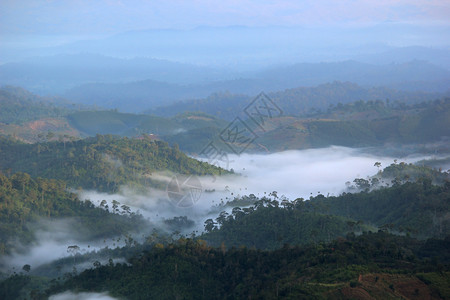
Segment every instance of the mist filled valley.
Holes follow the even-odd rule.
[[[442,2],[400,1],[393,3],[306,1],[253,2],[153,1],[64,1],[5,1],[0,6],[0,299],[450,299],[450,81],[449,4]]]

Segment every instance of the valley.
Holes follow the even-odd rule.
[[[128,1],[0,1],[0,300],[262,299],[450,299],[450,5],[444,1],[342,1]]]

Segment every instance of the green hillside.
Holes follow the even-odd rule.
[[[77,112],[69,115],[68,120],[73,127],[87,135],[106,134],[114,134],[126,136],[135,136],[142,133],[167,134],[174,131],[180,127],[177,123],[165,118],[143,115],[139,115],[126,113],[122,113],[115,111],[84,111],[82,112]]]
[[[242,119],[256,135],[256,139],[244,149],[250,152],[273,152],[294,149],[303,149],[323,147],[334,145],[353,147],[380,146],[388,143],[395,145],[415,143],[419,144],[439,141],[443,138],[450,136],[450,99],[444,99],[415,105],[392,107],[381,101],[373,102],[366,102],[360,101],[330,108],[327,112],[317,112],[307,117],[283,116],[265,120],[264,130],[259,129],[250,119]],[[221,127],[217,124],[213,126],[198,128],[160,137],[171,143],[177,143],[184,152],[198,153],[211,141],[224,151],[231,151],[220,136],[229,123]],[[235,144],[234,148],[243,149],[240,145]]]
[[[70,222],[78,230],[72,234],[83,240],[102,239],[119,236],[139,229],[149,224],[141,216],[131,213],[119,214],[125,207],[111,213],[101,208],[96,207],[88,201],[80,201],[75,194],[67,191],[67,186],[64,181],[52,179],[34,178],[25,173],[16,173],[8,177],[0,172],[0,256],[9,253],[13,250],[18,251],[24,251],[18,245],[26,246],[35,241],[35,230],[45,230],[46,225],[41,221],[46,220],[51,222],[46,226],[53,226],[51,220],[56,222],[62,218],[70,218]]]
[[[107,135],[97,135],[97,136],[81,140],[32,144],[24,144],[12,141],[4,138],[0,138],[0,164],[2,172],[25,172],[34,177],[52,178],[66,181],[71,188],[95,189],[101,191],[113,192],[117,191],[121,185],[130,184],[143,186],[159,184],[151,179],[150,175],[158,171],[167,171],[176,173],[201,175],[226,173],[227,171],[198,161],[188,157],[176,147],[172,148],[165,142],[146,139],[137,139],[123,138]]]
[[[447,215],[450,210],[450,191],[449,174],[447,180],[443,186],[432,185],[430,179],[422,179],[416,183],[408,182],[402,185],[397,184],[389,188],[383,188],[369,192],[363,192],[355,194],[349,193],[334,197],[326,197],[319,195],[305,202],[302,198],[291,201],[274,197],[257,199],[252,194],[254,205],[244,208],[235,207],[230,214],[223,212],[214,220],[210,219],[205,222],[205,228],[207,232],[200,238],[217,247],[224,243],[229,246],[240,246],[255,247],[259,249],[276,249],[282,247],[285,243],[295,245],[329,241],[350,232],[360,233],[364,231],[381,229],[402,234],[410,234],[421,238],[436,237],[443,238],[450,234],[450,224]]]
[[[266,147],[271,151],[276,151],[290,149],[304,149],[314,147],[325,147],[331,145],[336,145],[352,147],[379,146],[388,143],[395,144],[420,143],[434,142],[450,136],[450,99],[445,99],[413,106],[393,109],[387,108],[381,101],[380,109],[385,110],[380,113],[374,110],[371,103],[364,103],[360,110],[353,111],[342,108],[337,108],[325,113],[318,113],[314,117],[301,119],[288,117],[274,119],[271,121],[281,125],[262,133],[256,141]]]
[[[39,299],[68,290],[75,292],[109,292],[112,296],[130,299],[177,298],[190,299],[255,298],[367,299],[371,297],[383,299],[440,299],[449,297],[450,268],[449,241],[450,225],[446,217],[449,211],[450,187],[448,180],[441,186],[431,185],[431,179],[423,178],[414,183],[409,182],[379,189],[332,197],[316,196],[307,201],[300,198],[293,201],[278,197],[274,191],[267,197],[259,199],[251,195],[232,203],[255,203],[242,208],[235,207],[230,214],[223,212],[214,220],[210,219],[205,222],[206,233],[192,239],[158,236],[155,232],[142,243],[104,252],[127,258],[127,263],[116,263],[111,259],[106,263],[94,262],[94,267],[77,274],[73,272],[53,281],[40,277],[38,273],[14,275],[0,282],[0,295],[7,298],[33,294]],[[27,207],[38,202],[43,190],[51,195],[51,189],[43,188],[42,181],[35,181],[22,174],[16,174],[9,179],[2,176],[5,189],[20,197],[36,189],[37,200],[31,200]],[[63,201],[58,207],[56,216],[69,210]],[[73,260],[66,259],[57,263],[73,264]],[[90,214],[80,211],[80,218]],[[392,174],[392,166],[385,171]],[[95,252],[85,257],[96,257]],[[91,210],[97,214],[106,212]],[[411,236],[423,238],[418,241]]]
[[[40,295],[45,296],[68,290],[98,292],[108,291],[112,296],[130,299],[355,299],[436,299],[449,297],[449,291],[446,285],[449,281],[448,256],[440,257],[434,262],[422,251],[432,245],[437,253],[443,253],[449,245],[449,241],[433,241],[421,242],[408,238],[403,238],[381,233],[367,233],[360,236],[343,238],[327,243],[298,247],[286,246],[275,251],[263,251],[245,248],[234,248],[227,251],[219,248],[212,248],[199,241],[180,239],[177,243],[156,247],[129,260],[129,264],[114,263],[87,270],[76,276],[70,277],[67,281],[55,285]]]
[[[22,124],[22,123],[48,117],[60,117],[68,114],[69,110],[60,106],[56,106],[51,103],[52,99],[37,96],[21,88],[8,86],[0,88],[0,123],[7,123]]]
[[[196,112],[183,113],[171,118],[166,118],[155,116],[137,114],[123,113],[113,110],[109,111],[85,111],[73,113],[67,117],[71,125],[78,130],[88,135],[103,134],[115,134],[125,136],[138,136],[143,133],[161,135],[171,135],[188,130],[209,127],[218,127],[225,126],[226,122],[215,117],[200,112]]]

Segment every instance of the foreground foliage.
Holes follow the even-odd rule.
[[[64,218],[77,230],[77,234],[84,239],[105,238],[121,235],[144,226],[146,223],[142,217],[133,213],[127,213],[123,210],[121,214],[111,213],[101,208],[96,207],[89,201],[80,201],[74,193],[68,192],[65,182],[58,180],[38,178],[34,179],[28,173],[16,173],[9,177],[0,173],[0,255],[5,254],[17,249],[18,244],[27,245],[35,239],[35,230],[40,229],[51,228],[58,224],[58,220]]]
[[[305,246],[286,247],[273,251],[265,251],[243,248],[226,250],[208,247],[204,242],[181,238],[177,243],[155,248],[131,259],[128,264],[111,264],[84,271],[83,273],[51,288],[47,293],[53,294],[67,290],[78,291],[109,291],[112,295],[132,299],[244,299],[251,298],[266,299],[287,298],[291,299],[308,298],[334,298],[340,294],[342,298],[358,289],[366,293],[395,299],[407,296],[409,292],[400,286],[400,281],[409,281],[418,285],[417,291],[418,295],[440,297],[445,293],[445,282],[449,279],[448,266],[450,259],[446,249],[450,246],[450,240],[433,240],[422,242],[409,238],[394,236],[384,232],[363,234],[359,237],[350,236],[336,240],[330,243]],[[432,243],[434,251],[432,260],[426,251]],[[381,281],[378,285],[374,283],[369,285],[370,281]],[[434,257],[444,253],[448,255]],[[434,277],[431,281],[424,279]],[[423,275],[417,276],[417,271]]]
[[[446,181],[443,185],[431,185],[431,179],[420,179],[415,182],[407,182],[403,184],[395,184],[390,188],[385,187],[370,191],[364,191],[357,193],[345,193],[337,197],[333,196],[327,197],[320,195],[311,198],[307,201],[301,198],[291,201],[287,199],[281,199],[274,193],[269,197],[258,198],[253,195],[241,197],[239,200],[253,204],[246,208],[234,207],[230,213],[222,212],[215,220],[211,219],[206,220],[205,225],[206,233],[202,235],[202,239],[215,246],[220,246],[222,242],[229,246],[240,246],[255,247],[259,249],[276,249],[281,247],[286,243],[296,245],[329,241],[350,232],[360,233],[364,231],[380,229],[387,232],[394,232],[398,234],[415,236],[421,238],[437,237],[442,238],[450,234],[450,222],[447,217],[450,209],[450,182]]]

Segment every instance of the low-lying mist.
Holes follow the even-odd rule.
[[[31,273],[40,266],[50,263],[57,259],[100,250],[107,247],[112,248],[125,245],[125,239],[118,237],[114,238],[94,239],[88,239],[81,234],[85,229],[81,229],[77,223],[73,222],[73,218],[67,218],[52,220],[42,219],[34,223],[28,225],[34,228],[35,241],[29,245],[25,246],[18,242],[16,242],[11,254],[2,256],[0,260],[0,271],[7,273],[19,272],[25,264],[31,265]],[[66,272],[72,270],[62,270]]]
[[[106,293],[75,293],[68,291],[66,291],[66,292],[55,295],[49,297],[49,300],[112,300],[117,299],[110,296]]]
[[[186,216],[196,222],[195,228],[186,228],[185,234],[195,230],[202,231],[205,218],[215,217],[221,207],[217,207],[239,196],[253,194],[257,196],[263,196],[274,191],[292,200],[300,197],[306,199],[319,193],[326,195],[338,195],[347,190],[346,181],[352,182],[356,178],[365,178],[374,175],[379,171],[374,162],[380,162],[382,167],[390,165],[397,158],[386,155],[375,155],[373,149],[358,149],[332,146],[327,148],[303,150],[296,150],[266,154],[253,154],[229,155],[227,167],[236,173],[230,175],[197,177],[203,193],[198,196],[191,195],[185,190],[186,198],[192,197],[191,205],[181,206],[174,202],[169,198],[167,190],[159,190],[152,188],[137,191],[126,187],[122,188],[120,193],[111,195],[94,191],[84,191],[79,193],[80,200],[88,199],[98,206],[105,199],[110,209],[113,199],[130,207],[132,211],[139,212],[154,225],[164,229],[163,221],[178,216]],[[168,184],[171,180],[173,175],[154,173],[151,178]],[[400,159],[408,163],[415,162],[429,157],[411,155]]]
[[[135,232],[133,237],[139,241],[156,229],[170,233],[174,230],[168,225],[167,220],[179,216],[185,216],[194,223],[180,230],[181,234],[200,233],[203,229],[204,221],[209,218],[216,218],[220,211],[232,209],[222,205],[238,196],[253,194],[261,197],[274,191],[280,196],[284,195],[291,200],[301,197],[307,199],[320,193],[324,195],[338,195],[347,190],[345,182],[358,178],[366,178],[379,172],[374,162],[380,162],[383,168],[389,165],[397,158],[383,155],[376,155],[374,149],[356,149],[332,146],[328,148],[281,152],[269,154],[253,154],[229,155],[229,168],[234,170],[235,174],[217,177],[197,177],[203,191],[196,195],[187,193],[183,196],[192,200],[191,205],[181,206],[169,198],[168,191],[151,188],[137,190],[124,186],[118,194],[101,193],[96,191],[78,191],[79,200],[87,200],[112,212],[123,213],[123,204],[132,212],[139,213],[149,221],[149,228]],[[20,254],[17,252],[10,256],[3,258],[3,264],[20,268],[26,263],[35,267],[59,258],[74,255],[67,251],[69,245],[78,245],[82,251],[96,250],[106,246],[112,247],[124,244],[104,240],[84,241],[76,233],[78,229],[71,226],[70,220],[61,220],[46,227],[47,231],[41,229],[35,233],[38,241]],[[173,179],[172,175],[154,173],[152,179],[168,183]],[[404,162],[412,163],[429,157],[413,155],[399,159]]]
[[[234,196],[252,193],[258,195],[275,191],[280,195],[284,195],[291,200],[301,197],[307,199],[312,195],[319,193],[326,195],[337,195],[345,191],[347,181],[351,182],[356,178],[364,178],[375,175],[379,169],[373,164],[380,161],[382,168],[390,165],[397,158],[386,155],[375,155],[373,149],[360,149],[332,146],[327,148],[287,151],[268,154],[246,154],[229,156],[230,168],[242,176],[228,176],[220,177],[214,182],[202,179],[202,184],[205,189],[223,190],[225,186]],[[400,159],[405,162],[412,163],[430,157],[411,155]],[[208,197],[203,200],[207,201]]]

